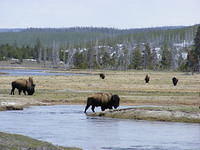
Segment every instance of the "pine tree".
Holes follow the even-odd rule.
[[[187,64],[186,64],[188,68],[188,71],[189,69],[192,73],[192,75],[195,70],[196,62],[197,62],[196,59],[195,55],[194,50],[190,50],[188,51],[187,60]]]
[[[86,57],[85,57],[83,52],[80,52],[76,51],[76,53],[74,55],[74,64],[76,68],[82,69],[86,69],[87,67],[87,62]]]
[[[200,71],[200,26],[198,26],[195,38],[194,39],[194,52],[196,59],[196,63],[198,71]]]
[[[140,47],[138,44],[135,49],[134,49],[132,61],[131,66],[131,68],[136,69],[140,69],[142,61],[142,56],[141,52]]]
[[[143,46],[145,46],[143,58],[144,58],[143,62],[144,60],[144,68],[147,69],[152,69],[152,55],[151,48],[149,44],[150,43],[147,43]]]
[[[89,46],[87,53],[88,51],[87,56],[87,60],[89,69],[94,69],[96,64],[95,65],[96,61],[95,52],[94,48],[90,45],[90,48]]]
[[[162,55],[160,56],[162,57],[161,61],[161,65],[162,69],[169,69],[171,64],[171,52],[167,44],[165,43],[161,48]]]

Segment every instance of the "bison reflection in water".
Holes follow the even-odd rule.
[[[114,106],[115,110],[119,105],[120,99],[118,95],[113,95],[110,93],[97,93],[93,95],[88,97],[87,100],[87,104],[85,108],[85,112],[84,110],[85,114],[87,110],[91,105],[93,107],[91,108],[94,113],[95,111],[94,112],[95,107],[96,107],[100,106],[102,111],[104,111],[106,109],[112,109]]]
[[[178,79],[175,77],[173,77],[172,80],[174,86],[176,86],[178,82]]]
[[[35,91],[35,84],[33,84],[33,79],[34,78],[30,77],[27,79],[18,79],[14,81],[10,84],[12,85],[11,93],[9,94],[14,95],[14,91],[16,87],[17,88],[20,96],[21,92],[22,90],[25,96],[27,91],[28,95],[33,95]]]

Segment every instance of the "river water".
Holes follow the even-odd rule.
[[[8,111],[0,112],[0,131],[26,135],[41,140],[50,142],[58,145],[70,147],[73,146],[82,148],[85,150],[200,150],[200,124],[184,123],[162,122],[143,121],[118,119],[95,117],[88,117],[83,113],[84,107],[83,105],[59,105],[55,106],[36,106],[24,109],[23,111]],[[100,111],[98,108],[94,110]],[[87,111],[91,113],[91,110]]]
[[[67,76],[71,75],[76,76],[76,75],[80,76],[81,75],[89,75],[85,73],[86,74],[82,73],[77,73],[61,72],[51,72],[50,70],[34,69],[0,69],[0,71],[1,73],[5,73],[6,74],[1,74],[2,77],[3,76]]]

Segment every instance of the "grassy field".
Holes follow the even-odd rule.
[[[15,102],[23,104],[31,105],[46,104],[85,104],[87,97],[91,94],[98,92],[111,92],[120,96],[121,100],[121,105],[173,105],[183,105],[200,106],[200,74],[190,75],[185,73],[177,72],[156,72],[136,71],[91,71],[77,70],[73,70],[69,72],[89,73],[88,75],[78,76],[33,76],[36,86],[36,93],[32,96],[19,95],[16,89],[16,95],[9,95],[11,88],[11,82],[19,78],[29,78],[26,76],[17,77],[13,76],[0,76],[0,103],[5,102]],[[173,86],[171,80],[174,75],[179,79],[178,86]],[[144,84],[144,78],[147,73],[149,74],[151,79],[149,84]],[[99,72],[103,72],[107,77],[103,80],[97,75]]]

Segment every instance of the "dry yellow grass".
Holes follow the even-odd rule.
[[[17,90],[15,96],[9,94],[11,87],[10,82],[18,78],[29,78],[26,76],[19,77],[13,76],[0,76],[0,103],[4,101],[20,101],[20,97],[24,101],[29,101],[29,99],[31,104],[35,102],[40,103],[38,102],[63,103],[85,103],[87,96],[93,93],[98,92],[111,92],[117,94],[121,97],[121,104],[128,105],[148,104],[157,105],[187,105],[200,106],[200,74],[188,75],[184,73],[178,72],[172,72],[132,71],[84,71],[74,70],[70,72],[75,72],[88,73],[92,75],[76,76],[35,76],[33,77],[36,84],[36,93],[32,96],[19,96]],[[179,79],[178,85],[174,87],[171,80],[174,75]],[[148,73],[150,76],[150,83],[145,85],[144,81],[145,75]],[[103,72],[107,77],[103,80],[97,75],[99,72]]]

